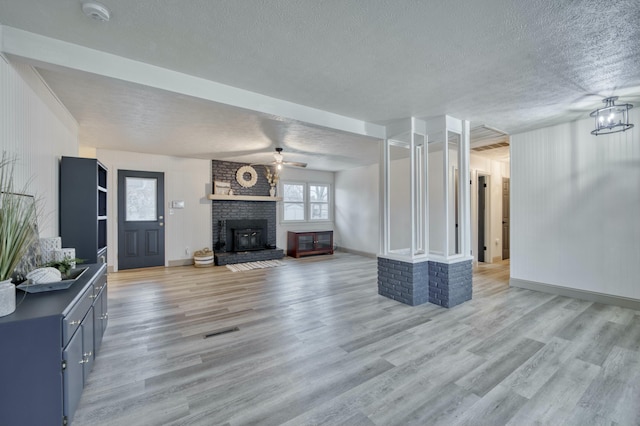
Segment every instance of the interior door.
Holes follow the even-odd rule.
[[[478,192],[477,227],[478,231],[477,236],[477,262],[485,262],[485,252],[486,248],[485,243],[485,223],[486,201],[486,176],[478,176]]]
[[[503,185],[502,200],[503,207],[502,208],[503,213],[502,216],[502,237],[503,245],[502,256],[503,260],[510,259],[510,190],[510,178],[503,178],[502,181]]]
[[[148,172],[140,171],[118,170],[118,269],[127,269],[157,266],[164,266],[165,262],[164,231],[164,174],[160,172]]]

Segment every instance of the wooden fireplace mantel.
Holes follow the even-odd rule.
[[[273,202],[278,201],[282,201],[282,197],[261,196],[239,195],[227,195],[213,194],[209,194],[208,197],[209,200],[239,201],[271,201]]]

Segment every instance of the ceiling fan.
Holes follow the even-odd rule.
[[[274,154],[274,161],[272,164],[276,165],[277,170],[281,170],[283,165],[286,166],[298,167],[303,168],[307,167],[307,163],[288,161],[284,161],[284,157],[282,153],[283,148],[277,147]]]

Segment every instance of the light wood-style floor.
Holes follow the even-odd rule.
[[[552,425],[640,425],[640,311],[592,303],[508,286],[508,264],[483,265],[474,274],[474,300],[449,310],[428,304],[412,308],[377,295],[376,260],[344,253],[298,259],[286,258],[284,267],[233,273],[223,267],[198,269],[191,267],[161,268],[109,274],[109,327],[74,420],[74,425],[317,425],[503,425],[547,424]],[[205,334],[236,325],[239,331],[204,339]]]

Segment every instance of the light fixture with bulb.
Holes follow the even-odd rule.
[[[615,102],[619,97],[615,96],[604,99],[605,107],[596,110],[591,112],[590,116],[595,118],[595,129],[590,133],[594,135],[609,134],[624,131],[633,128],[634,125],[629,123],[628,111],[634,106],[631,104],[622,104],[616,105]]]
[[[276,152],[273,154],[277,170],[282,170],[283,155],[281,154],[282,150],[282,148],[275,148]]]

